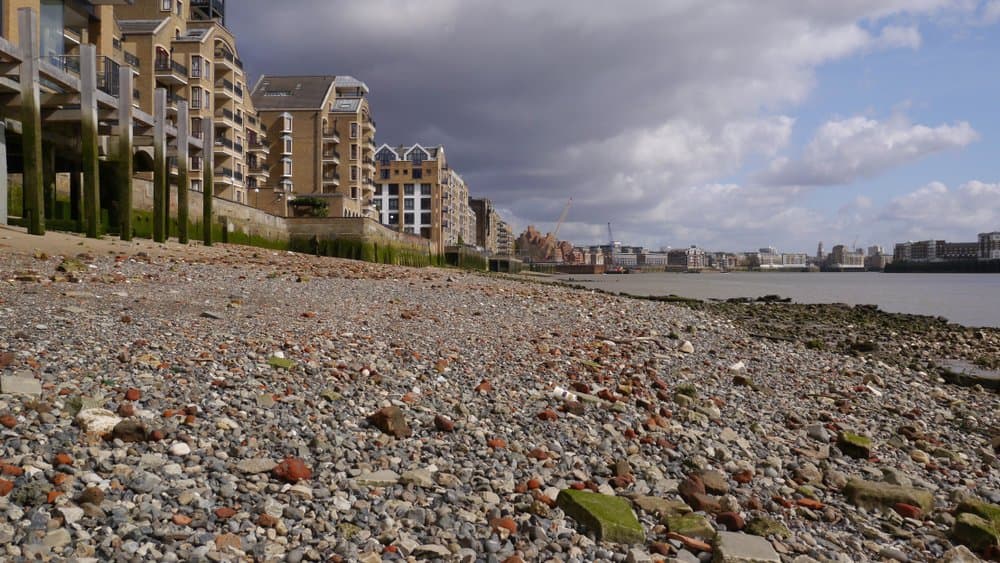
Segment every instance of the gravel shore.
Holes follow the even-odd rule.
[[[957,548],[956,531],[977,502],[1000,503],[1000,394],[975,387],[956,387],[908,362],[886,362],[759,336],[723,315],[669,304],[448,270],[402,268],[236,247],[180,247],[154,252],[127,245],[48,252],[39,238],[40,251],[0,247],[0,372],[5,378],[0,407],[0,559],[163,561],[365,561],[430,559],[448,561],[737,561],[722,551],[747,535],[715,539],[715,531],[749,531],[768,536],[767,547],[780,561],[936,561],[975,561]],[[632,544],[604,542],[556,501],[564,488],[624,496],[633,503],[646,540]],[[975,548],[988,557],[998,552],[988,544]]]

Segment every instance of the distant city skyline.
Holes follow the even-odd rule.
[[[1000,0],[894,0],[855,2],[757,2],[726,0],[708,3],[637,0],[626,10],[612,3],[513,0],[500,4],[483,0],[302,0],[288,4],[248,0],[232,5],[227,22],[240,36],[255,37],[241,48],[252,76],[265,72],[350,74],[366,81],[379,116],[378,142],[443,144],[473,192],[491,198],[518,233],[530,224],[551,232],[568,197],[575,202],[560,237],[582,245],[604,241],[609,220],[620,239],[649,246],[730,247],[739,240],[749,249],[767,246],[810,253],[817,242],[888,246],[900,240],[935,238],[956,239],[1000,228],[1000,180],[995,165],[1000,115],[995,109],[1000,77],[989,71],[992,54],[1000,51]]]

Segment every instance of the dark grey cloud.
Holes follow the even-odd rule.
[[[681,243],[711,233],[696,204],[752,209],[760,194],[739,186],[724,191],[710,188],[739,170],[747,157],[773,157],[786,145],[793,120],[785,116],[810,94],[815,66],[876,48],[913,46],[920,33],[914,28],[882,21],[886,16],[946,9],[951,0],[742,1],[646,0],[607,2],[568,0],[363,0],[231,1],[228,16],[250,73],[351,74],[369,84],[379,142],[445,144],[452,165],[463,174],[475,194],[490,197],[523,227],[532,222],[549,229],[569,196],[575,201],[565,233],[586,242],[600,238],[608,220],[621,224],[622,236]],[[775,191],[790,215],[808,217],[808,211],[793,208],[797,191]],[[681,217],[668,211],[693,206],[694,214]],[[736,226],[716,237],[747,233]],[[707,193],[724,201],[706,200]]]

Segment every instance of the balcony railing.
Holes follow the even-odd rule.
[[[80,68],[80,56],[60,55],[52,55],[48,57],[48,62],[60,70],[64,72],[79,76],[81,71]]]
[[[219,167],[214,170],[214,178],[233,179],[234,177],[234,171],[227,167]]]
[[[120,66],[117,62],[110,58],[105,56],[97,57],[97,85],[98,89],[110,95],[117,97],[119,94],[119,86],[120,76],[119,74]]]
[[[238,153],[243,154],[244,150],[244,144],[234,143],[234,147],[233,145],[234,150]]]
[[[157,57],[155,60],[155,71],[160,72],[171,72],[187,77],[188,75],[188,70],[186,66],[174,60],[164,57]]]
[[[335,159],[339,160],[340,156],[339,152],[335,151],[323,151],[322,155],[324,159]]]
[[[171,106],[175,106],[181,102],[189,101],[185,97],[173,92],[167,92],[167,103]]]
[[[322,179],[325,181],[335,181],[335,180],[339,181],[340,177],[339,173],[335,171],[330,172],[326,170],[322,175]]]
[[[125,51],[123,55],[125,63],[135,69],[140,69],[140,60],[138,56],[132,53]]]
[[[234,144],[232,140],[222,137],[217,137],[214,142],[217,147],[219,146],[231,149],[233,149]]]
[[[322,133],[323,137],[329,139],[335,139],[339,141],[339,135],[337,132],[335,127],[324,127]]]
[[[230,52],[223,49],[217,49],[215,52],[215,59],[222,59],[233,64],[238,68],[243,69],[243,64],[241,60],[237,58]]]
[[[230,81],[226,79],[223,79],[216,81],[215,86],[216,88],[232,93],[234,96],[241,97],[243,96],[243,92],[242,88],[236,85]]]

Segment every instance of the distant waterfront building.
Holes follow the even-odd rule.
[[[904,243],[896,243],[892,261],[901,262],[942,262],[975,260],[981,257],[983,243],[981,234],[979,242],[948,243],[944,240],[909,241]]]
[[[496,254],[503,256],[513,256],[514,252],[515,240],[511,226],[506,222],[502,220],[498,222],[497,229],[497,249]],[[473,212],[473,219],[475,216]]]
[[[826,268],[833,271],[864,270],[864,252],[861,250],[850,250],[844,245],[836,245],[833,248],[826,262]]]
[[[981,260],[1000,260],[1000,231],[994,231],[996,232],[982,233],[978,235],[978,258]]]
[[[885,255],[882,247],[878,245],[868,247],[868,254],[865,259],[865,270],[879,271],[884,270],[887,265],[891,262],[891,257]]]
[[[822,241],[820,241],[817,248],[816,261],[821,263],[825,260],[826,256],[824,250],[824,245]]]
[[[500,216],[495,209],[491,200],[483,198],[479,199],[474,198],[469,200],[469,205],[474,212],[476,217],[476,244],[482,247],[491,254],[496,254],[498,250],[498,226],[501,220]]]
[[[707,255],[704,250],[700,249],[695,246],[689,247],[691,248],[670,250],[667,254],[667,268],[671,270],[690,271],[700,271],[708,267]]]
[[[460,237],[465,243],[465,236],[472,233],[472,215],[468,205],[468,189],[461,177],[450,168],[442,146],[424,147],[419,144],[393,147],[383,144],[375,152],[373,161],[378,173],[374,191],[374,205],[381,222],[389,227],[406,233],[415,234],[430,240],[435,252],[442,253],[445,247],[457,245]]]

